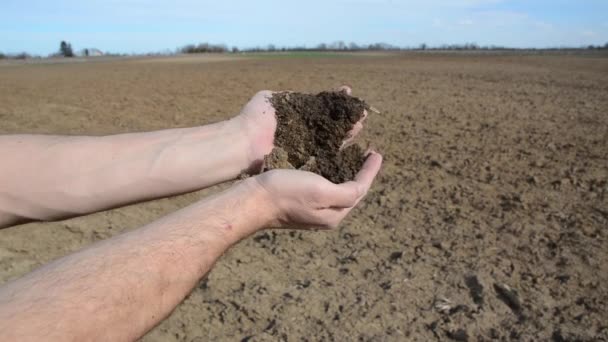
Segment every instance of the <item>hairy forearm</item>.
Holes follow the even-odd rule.
[[[135,202],[192,191],[234,178],[251,164],[248,158],[248,141],[240,122],[235,119],[216,124],[200,127],[98,137],[72,137],[33,135],[0,136],[0,214],[0,227],[19,221],[60,219],[89,213]]]
[[[220,194],[193,205],[135,231],[101,242],[74,254],[60,259],[0,288],[0,340],[132,340],[141,336],[168,315],[173,309],[192,289],[227,248],[264,225],[269,219],[271,212],[264,204],[268,202],[263,191],[259,191],[253,182],[245,181]]]

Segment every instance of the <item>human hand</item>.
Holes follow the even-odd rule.
[[[259,172],[262,167],[264,156],[270,154],[274,146],[274,137],[277,126],[277,122],[275,109],[270,102],[270,99],[276,92],[265,90],[257,93],[244,107],[241,112],[236,118],[242,125],[250,141],[248,154],[250,163],[250,171]],[[355,123],[352,129],[348,132],[347,137],[344,141],[342,147],[345,147],[353,143],[355,137],[362,130],[364,121],[368,115],[367,111],[365,110],[359,122]],[[336,90],[352,95],[352,89],[348,86],[342,86]]]
[[[325,229],[335,228],[361,199],[365,196],[380,168],[382,163],[382,156],[375,152],[370,152],[362,168],[353,180],[342,184],[335,184],[318,175],[309,172],[293,170],[275,170],[264,173],[251,179],[264,194],[265,201],[268,205],[265,210],[270,210],[268,227],[285,227],[298,228],[315,227]]]
[[[347,133],[347,138],[344,140],[341,148],[344,148],[352,144],[357,135],[360,133],[363,128],[363,124],[366,119],[368,115],[368,111],[364,109],[363,115],[362,115],[360,120],[354,124],[353,128]],[[352,89],[348,86],[344,85],[340,87],[339,86],[338,90],[343,92],[352,97]]]

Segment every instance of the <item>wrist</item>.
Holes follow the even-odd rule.
[[[278,215],[278,210],[274,205],[270,193],[259,184],[255,177],[251,177],[242,181],[235,185],[235,191],[242,200],[240,201],[241,207],[238,207],[238,210],[243,213],[246,224],[243,225],[243,238],[265,228],[269,227],[276,219]]]
[[[273,147],[274,133],[274,129],[270,130],[261,123],[249,116],[241,114],[230,120],[230,124],[234,127],[234,129],[239,131],[241,136],[244,137],[246,146],[245,149],[247,157],[248,172],[252,174],[256,174],[260,172],[263,164],[264,156],[271,153]]]
[[[234,140],[227,142],[229,144],[238,145],[242,153],[239,160],[239,165],[243,165],[241,171],[249,171],[254,160],[255,159],[252,146],[253,146],[251,133],[246,121],[239,115],[223,122],[228,133],[227,135],[231,136]]]
[[[247,130],[246,123],[237,116],[219,123],[221,127],[219,131],[220,139],[215,147],[214,153],[225,154],[225,151],[229,151],[230,157],[231,168],[237,167],[239,174],[250,167],[252,158],[251,147],[252,143]]]
[[[196,231],[202,229],[211,233],[223,242],[223,248],[227,248],[250,235],[269,226],[276,216],[276,212],[273,208],[269,193],[260,186],[254,178],[249,178],[235,184],[223,192],[207,198],[183,210],[179,217],[185,222],[190,222],[204,223],[195,225]]]

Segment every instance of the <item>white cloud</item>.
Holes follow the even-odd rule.
[[[469,19],[463,19],[465,20],[461,20],[457,23],[460,25],[465,26],[470,26],[474,24],[473,20]]]
[[[582,35],[586,37],[594,37],[598,34],[594,31],[590,30],[585,30],[581,32],[581,36]]]

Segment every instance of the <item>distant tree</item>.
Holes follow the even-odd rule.
[[[327,50],[327,44],[323,43],[322,43],[318,45],[317,48],[319,50]]]
[[[235,46],[233,47],[232,48],[232,53],[239,53],[239,48]]]
[[[14,56],[15,59],[19,59],[24,60],[30,58],[30,55],[25,52],[21,52],[23,53],[20,53]]]
[[[87,57],[89,56],[89,49],[87,48],[86,47],[83,51],[84,56]]]
[[[194,53],[195,47],[192,43],[181,48],[181,52],[184,53]]]
[[[273,44],[269,44],[267,47],[267,51],[270,52],[275,52],[276,50],[276,46]]]
[[[426,50],[427,48],[427,44],[425,43],[421,43],[419,49],[422,50]]]
[[[479,46],[475,43],[467,43],[466,45],[465,43],[464,49],[467,50],[478,50],[479,48]]]
[[[183,53],[223,53],[228,52],[228,47],[222,44],[216,45],[211,44],[207,43],[201,43],[197,45],[190,44],[183,47],[179,50]]]
[[[61,41],[60,46],[60,54],[65,57],[74,57],[74,54],[72,49],[71,44],[65,41]]]
[[[346,46],[344,42],[342,41],[337,41],[332,43],[327,47],[331,50],[342,50],[346,49]]]
[[[0,59],[5,59],[6,57],[6,55],[0,52]]]
[[[349,45],[349,49],[352,50],[360,50],[360,49],[359,45],[354,42],[351,42]]]
[[[368,48],[368,50],[374,51],[378,51],[387,50],[393,49],[393,47],[388,44],[379,42],[378,43],[374,43],[369,45]]]

